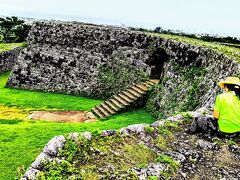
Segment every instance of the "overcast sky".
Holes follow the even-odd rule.
[[[108,24],[119,25],[123,24],[127,26],[150,28],[154,29],[155,27],[160,26],[166,29],[181,30],[186,32],[201,33],[206,33],[222,35],[228,35],[240,37],[240,0],[117,0],[42,0],[0,0],[0,15],[12,15],[24,17],[28,17],[46,19],[75,20],[86,22],[101,24]]]

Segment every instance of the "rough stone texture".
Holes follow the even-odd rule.
[[[64,145],[66,141],[65,137],[63,136],[57,136],[55,137],[51,140],[48,142],[48,144],[44,147],[43,152],[44,153],[50,156],[56,156],[58,152],[58,150],[62,148]]]
[[[115,133],[116,135],[116,130],[105,130],[101,132],[101,136],[105,137],[114,135]]]
[[[31,168],[28,168],[27,172],[25,174],[21,179],[22,180],[36,180],[36,177],[39,172],[40,171],[35,169],[35,168],[29,167]]]
[[[143,132],[144,132],[144,128],[147,126],[150,126],[147,124],[133,124],[135,125],[131,125],[127,127],[125,127],[120,129],[120,134],[126,134],[124,135],[132,134],[134,133],[139,134]]]
[[[149,99],[147,105],[148,109],[157,117],[167,117],[173,114],[174,112],[194,110],[201,107],[211,107],[214,103],[217,93],[219,93],[219,88],[217,84],[220,80],[224,79],[228,76],[240,74],[240,64],[222,54],[217,53],[213,50],[188,44],[171,40],[157,39],[155,46],[159,46],[164,47],[169,57],[169,61],[164,64],[161,82],[160,85],[154,88],[152,94]]]
[[[150,125],[153,127],[157,127],[156,128],[164,125],[166,121],[164,120],[159,120],[157,121],[156,121]]]
[[[67,24],[55,22],[36,22],[32,27],[28,39],[30,44],[23,52],[18,59],[18,63],[13,69],[13,73],[7,85],[13,87],[27,89],[60,92],[95,97],[105,97],[111,88],[111,84],[100,79],[100,67],[104,67],[111,59],[119,56],[126,61],[126,70],[134,70],[140,73],[144,73],[147,78],[152,70],[156,67],[152,65],[148,65],[152,59],[149,52],[146,48],[149,44],[149,38],[145,35],[137,33],[121,28],[106,26],[97,26],[78,23],[67,23]],[[130,85],[142,79],[139,74],[134,74],[131,78],[125,77],[126,81],[121,88],[126,88],[124,87]],[[124,78],[123,76],[118,79],[118,77],[112,77],[116,84]],[[114,71],[114,63],[112,67]]]
[[[214,148],[215,145],[216,147],[216,144],[215,143],[211,143],[207,141],[200,139],[196,141],[198,142],[197,143],[199,147],[205,150],[210,150]]]
[[[135,173],[138,176],[139,180],[145,180],[149,178],[147,177],[154,176],[157,178],[161,178],[159,177],[161,172],[162,172],[166,169],[166,165],[164,165],[160,163],[155,163],[157,164],[151,163],[147,166],[147,167],[142,169],[140,168],[133,168],[131,171]]]
[[[82,136],[88,140],[91,140],[92,136],[91,132],[84,132],[80,134],[82,135]]]
[[[160,123],[155,123],[150,125],[144,124],[131,125],[120,130],[123,137],[129,136],[133,136],[138,139],[138,143],[142,143],[153,151],[159,155],[164,154],[172,157],[172,158],[180,163],[179,168],[174,176],[169,179],[240,179],[240,175],[238,171],[240,159],[240,150],[239,143],[234,144],[230,144],[219,139],[224,145],[217,143],[212,140],[208,140],[198,135],[189,134],[184,130],[180,132],[174,132],[174,139],[171,143],[172,148],[168,150],[166,149],[162,150],[158,148],[154,142],[160,136],[164,136],[164,134],[158,134],[158,127],[165,125]],[[116,168],[115,170],[114,164],[107,164],[103,167],[97,167],[100,174],[109,173],[108,179],[122,179],[133,172],[139,179],[147,179],[154,175],[155,178],[162,179],[161,172],[166,172],[169,168],[169,164],[163,163],[156,162],[147,164],[145,167],[133,167],[123,172],[115,174]],[[47,148],[50,155],[45,154],[43,151],[32,164],[21,180],[36,179],[37,174],[43,169],[43,162],[48,161],[55,161],[59,163],[65,158],[58,156],[55,152],[62,148],[62,146],[55,145],[66,140],[62,136],[58,136],[49,141],[44,150]],[[91,142],[91,132],[77,133],[69,133],[67,140],[69,138],[77,143],[80,136],[80,134]],[[99,150],[91,147],[89,152],[93,152],[92,156],[106,156],[107,154],[103,153]],[[100,135],[105,137],[110,136],[114,137],[115,131],[111,130],[104,130]],[[154,132],[150,133],[145,130],[146,126],[154,127]],[[176,119],[177,116],[167,118],[171,121],[182,121],[182,118]],[[69,174],[69,178],[74,177]],[[57,148],[48,148],[53,146]],[[81,168],[81,166],[77,165]]]
[[[42,169],[43,165],[44,162],[51,161],[57,157],[57,154],[60,149],[65,145],[66,140],[64,136],[60,135],[53,138],[46,144],[43,150],[36,159],[31,165],[28,169],[27,171],[21,179],[24,180],[35,180],[37,176],[37,173]]]
[[[27,170],[23,177],[22,176],[21,180],[35,180],[37,177],[38,172],[43,168],[43,166],[44,162],[56,160],[57,161],[62,160],[57,157],[59,150],[63,148],[67,140],[66,139],[63,135],[59,135],[61,136],[56,136],[49,141],[45,146],[43,150],[38,156],[35,160]],[[69,133],[68,138],[69,138],[76,142],[78,141],[80,137],[81,137],[85,138],[90,141],[92,137],[92,136],[91,132],[83,132],[81,133],[75,132],[71,133]]]
[[[0,73],[5,72],[3,71],[8,71],[12,70],[13,67],[21,50],[23,49],[21,48],[13,48],[15,49],[3,52],[0,53]]]

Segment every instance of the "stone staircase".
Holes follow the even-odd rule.
[[[99,105],[93,108],[92,109],[91,111],[96,118],[103,118],[108,117],[121,111],[129,106],[133,104],[140,98],[144,96],[152,86],[159,83],[159,80],[151,79],[140,84],[136,84],[129,88],[125,90],[118,94],[116,94],[111,97],[110,98]]]

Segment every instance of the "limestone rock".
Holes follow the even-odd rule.
[[[200,139],[201,140],[197,140],[197,143],[199,147],[205,150],[210,150],[214,148],[216,144],[215,143],[211,143],[207,141]]]
[[[43,152],[48,155],[52,156],[56,156],[58,152],[59,149],[63,147],[66,141],[65,137],[61,135],[59,136],[57,136],[55,137],[47,143],[48,144],[44,147]]]
[[[32,168],[36,169],[41,170],[43,166],[41,165],[45,162],[50,161],[50,156],[49,156],[42,152],[43,153],[40,153],[38,157],[36,159],[31,165]]]
[[[155,121],[155,122],[151,124],[151,126],[156,128],[164,125],[165,123],[165,121],[163,120],[157,120],[159,121]]]
[[[160,163],[155,163],[157,164],[151,163],[147,166],[148,167],[142,169],[140,168],[134,168],[130,170],[135,173],[136,173],[136,174],[140,180],[144,180],[151,176],[155,176],[159,178],[161,172],[162,172],[167,168],[166,165],[164,165]]]
[[[183,115],[179,114],[177,114],[177,115],[169,117],[169,118],[166,119],[172,121],[177,121],[184,120],[184,119]]]
[[[0,53],[0,73],[5,72],[3,71],[8,71],[12,70],[12,69],[16,62],[19,54],[22,49],[21,47],[17,47],[19,48],[15,48],[12,50],[7,51],[3,52]]]
[[[90,140],[92,139],[92,135],[91,132],[82,132],[81,135],[87,139]]]
[[[106,137],[107,136],[111,136],[115,134],[116,134],[116,130],[105,130],[101,132],[101,136]]]
[[[127,127],[123,128],[120,129],[120,134],[126,134],[124,135],[135,134],[133,133],[139,134],[143,132],[144,132],[144,128],[147,126],[150,126],[147,124],[134,124],[136,125],[131,125]]]
[[[68,137],[74,141],[77,142],[79,139],[79,133],[77,132],[72,132],[74,133],[69,133]]]
[[[21,179],[22,180],[36,180],[37,173],[39,172],[39,171],[35,169],[30,167],[25,174]]]

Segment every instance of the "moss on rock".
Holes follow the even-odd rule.
[[[178,63],[172,62],[168,72],[159,85],[154,87],[149,95],[149,99],[146,106],[149,111],[157,118],[164,118],[169,116],[178,112],[184,112],[194,110],[201,102],[201,97],[206,89],[203,83],[203,79],[207,72],[205,68],[201,67],[193,66],[182,66]]]
[[[138,83],[146,80],[149,78],[149,74],[147,72],[147,65],[142,62],[143,57],[139,57],[143,55],[140,51],[136,49],[134,50],[135,54],[131,54],[134,52],[127,49],[121,49],[113,55],[109,61],[105,64],[100,65],[98,66],[99,74],[99,80],[101,89],[100,92],[104,90],[104,93],[102,94],[102,98],[107,98],[127,88],[135,83]]]

